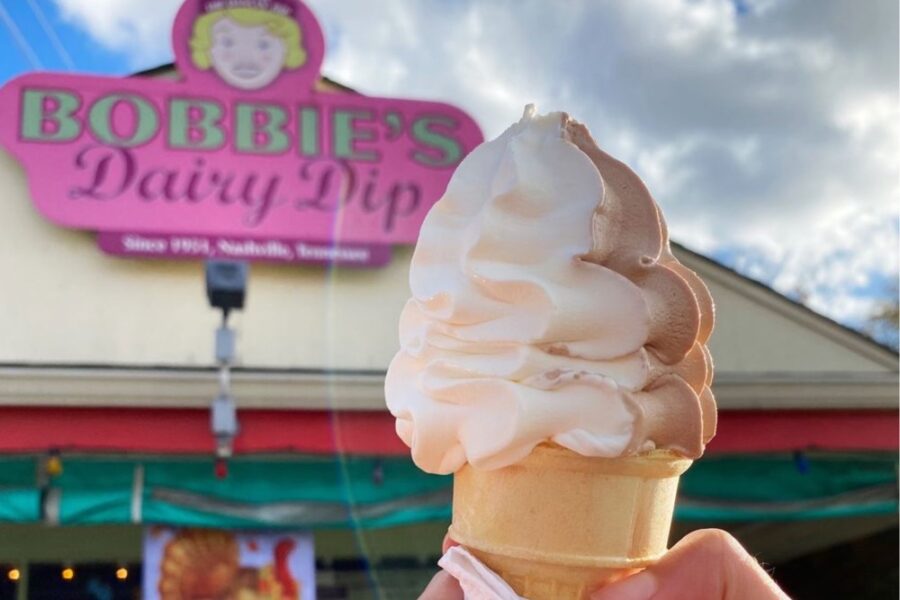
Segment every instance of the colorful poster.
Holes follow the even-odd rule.
[[[148,527],[144,537],[144,561],[143,600],[314,600],[316,596],[314,543],[312,533],[239,532],[208,529],[175,529],[163,527]]]

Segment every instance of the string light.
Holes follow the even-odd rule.
[[[10,581],[19,581],[21,576],[20,570],[16,568],[12,568],[8,571],[7,576]]]
[[[116,571],[116,578],[119,580],[126,580],[128,577],[128,573],[129,575],[127,568],[123,566],[120,566]]]
[[[45,464],[46,473],[51,477],[57,477],[63,473],[63,466],[61,456],[59,451],[54,449],[50,451],[46,459]]]
[[[68,581],[74,580],[75,574],[75,570],[71,567],[67,567],[62,570],[61,575],[62,579]]]

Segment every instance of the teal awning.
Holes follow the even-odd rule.
[[[40,492],[35,485],[38,474],[37,463],[34,458],[24,457],[2,457],[0,461],[0,522],[32,522],[38,520],[40,515]]]
[[[42,496],[46,515],[64,525],[138,522],[231,528],[286,527],[294,528],[379,527],[449,519],[452,478],[423,474],[407,459],[363,457],[314,457],[310,456],[242,457],[231,460],[228,478],[216,479],[212,458],[63,456],[63,472],[42,489],[38,478],[40,457],[0,457],[0,522],[32,522],[40,520]],[[897,514],[897,455],[820,453],[804,455],[755,455],[709,456],[699,461],[683,476],[676,517],[685,520],[719,521],[792,520],[875,514]]]
[[[706,457],[695,463],[682,479],[676,516],[685,520],[712,521],[792,520],[855,516],[896,514],[898,509],[898,463],[896,454],[867,453],[863,454],[799,453],[795,455],[739,455]]]

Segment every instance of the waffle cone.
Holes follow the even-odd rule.
[[[582,600],[600,586],[654,562],[666,551],[679,476],[690,466],[691,461],[661,450],[634,457],[608,459],[585,457],[556,445],[539,445],[524,461],[498,470],[480,470],[467,465],[454,475],[453,520],[449,535],[507,581],[519,595],[532,600]]]

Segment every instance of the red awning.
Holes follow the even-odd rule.
[[[0,453],[43,452],[52,448],[65,451],[173,454],[210,453],[214,447],[207,411],[170,409],[106,409],[3,407],[0,411]],[[725,411],[720,414],[719,430],[709,448],[708,453],[790,451],[814,448],[840,450],[877,450],[898,451],[898,413],[894,411]],[[242,410],[239,414],[241,430],[235,444],[236,453],[276,453],[281,452],[404,455],[409,451],[395,435],[393,418],[387,412],[350,412]]]

